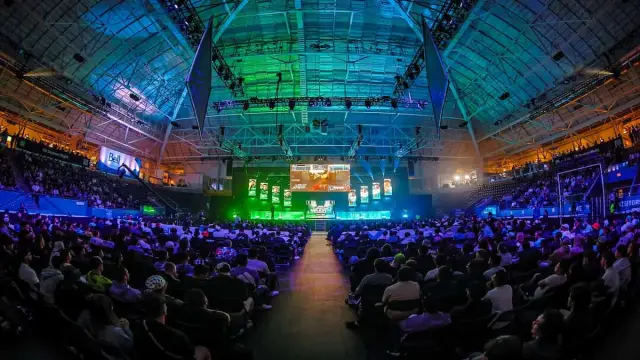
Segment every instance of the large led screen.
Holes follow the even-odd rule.
[[[380,183],[372,183],[372,199],[377,200],[378,200],[381,198],[381,194]]]
[[[260,192],[259,199],[262,200],[268,200],[268,183],[260,183]]]
[[[335,218],[335,214],[334,209],[335,202],[332,200],[317,201],[315,200],[307,200],[307,208],[306,219],[331,219]]]
[[[364,185],[360,187],[360,200],[361,204],[364,204],[369,203],[369,193],[368,186]]]
[[[290,189],[294,192],[348,192],[350,189],[350,164],[292,164],[290,168]]]
[[[391,179],[384,179],[383,185],[384,191],[384,196],[392,196],[392,194],[393,192]]]
[[[290,189],[284,189],[284,194],[283,198],[284,198],[283,202],[283,206],[286,207],[291,207],[292,205],[292,194]]]
[[[126,165],[138,177],[141,165],[141,160],[137,158],[103,146],[100,151],[100,157],[97,166],[99,170],[116,174],[121,165]],[[130,176],[129,172],[125,171],[125,176]]]
[[[280,186],[272,186],[272,203],[275,204],[279,204],[280,202]]]
[[[353,190],[353,189],[349,191],[348,196],[348,206],[351,207],[355,207],[357,204],[357,197],[356,190]]]
[[[249,179],[248,188],[248,196],[251,197],[255,197],[256,195],[257,180],[255,179]]]

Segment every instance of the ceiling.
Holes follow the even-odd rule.
[[[84,135],[88,141],[107,145],[157,161],[172,162],[228,155],[270,156],[283,155],[275,124],[284,124],[284,139],[295,155],[347,155],[362,128],[363,138],[356,154],[367,156],[393,156],[402,147],[411,149],[401,154],[445,158],[474,158],[512,153],[532,144],[531,133],[540,132],[529,120],[531,112],[591,79],[599,71],[614,65],[640,43],[636,30],[640,24],[640,3],[633,1],[590,1],[586,0],[504,1],[290,0],[180,1],[154,0],[22,0],[0,6],[0,65],[0,109],[41,122],[57,130]],[[387,101],[367,108],[358,102],[348,111],[340,101],[330,106],[310,106],[300,101],[292,112],[285,106],[252,106],[246,110],[215,105],[231,100],[322,97],[335,99],[394,97],[395,77],[404,74],[422,45],[421,18],[439,35],[442,21],[450,24],[440,48],[452,82],[444,111],[443,124],[449,127],[437,137],[429,102],[428,86],[424,72],[402,93],[397,110]],[[176,20],[176,13],[189,8],[203,22],[213,18],[213,40],[235,76],[243,78],[244,95],[234,95],[214,73],[209,111],[203,137],[190,127],[196,122],[184,88],[194,51],[187,35]],[[318,134],[306,128],[315,120],[328,120],[328,135]],[[534,144],[546,142],[553,133],[533,137]],[[531,125],[527,135],[519,129]]]

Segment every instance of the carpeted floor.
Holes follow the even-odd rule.
[[[348,293],[348,281],[343,274],[342,268],[330,247],[326,245],[325,234],[314,234],[305,248],[305,253],[285,275],[281,277],[281,294],[273,300],[273,310],[261,316],[256,322],[256,327],[248,337],[246,345],[254,349],[255,360],[334,359],[364,359],[366,352],[362,341],[353,333],[345,329],[344,322],[355,318],[353,312],[344,305],[344,300]]]

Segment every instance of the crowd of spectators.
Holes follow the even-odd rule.
[[[350,226],[336,225],[329,231],[328,237],[336,251],[351,268],[351,294],[347,301],[356,311],[359,320],[347,323],[347,327],[355,329],[374,329],[382,324],[392,327],[387,353],[395,357],[417,350],[441,354],[480,351],[486,341],[484,359],[494,359],[491,354],[500,349],[508,353],[499,359],[549,360],[572,359],[585,349],[584,343],[592,337],[614,307],[624,305],[636,284],[640,235],[640,222],[637,214],[622,219],[593,223],[578,218],[571,224],[556,225],[547,216],[536,220],[459,218],[398,224],[392,223]],[[424,339],[438,339],[436,343]]]
[[[120,181],[116,176],[109,176],[103,173],[42,156],[25,152],[17,152],[18,160],[23,165],[23,173],[26,184],[33,193],[87,200],[90,207],[105,208],[139,208],[141,203],[145,199],[146,191],[139,185]]]
[[[278,294],[278,282],[275,273],[275,253],[283,257],[283,248],[288,261],[293,261],[294,254],[302,248],[311,231],[303,224],[284,224],[269,227],[247,222],[213,225],[209,227],[181,228],[132,220],[89,219],[87,223],[37,215],[5,213],[0,220],[0,284],[7,284],[7,278],[17,282],[17,292],[2,286],[2,294],[12,299],[15,309],[28,309],[35,314],[31,318],[52,340],[73,348],[85,358],[98,359],[211,359],[251,359],[251,352],[235,340],[253,325],[252,318],[256,312],[271,309],[270,300]],[[3,328],[24,326],[6,313],[12,306],[0,307]],[[227,234],[221,238],[215,236],[222,231]],[[232,252],[234,256],[222,256]]]
[[[510,192],[504,195],[500,201],[500,208],[532,208],[546,206],[551,206],[557,203],[557,191],[553,179],[549,177],[546,177],[542,179],[534,181],[521,183],[520,185]]]

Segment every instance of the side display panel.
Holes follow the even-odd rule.
[[[283,203],[284,207],[291,207],[292,205],[292,193],[290,189],[284,189]]]
[[[248,186],[248,196],[250,197],[254,197],[256,196],[257,180],[255,179],[249,179]]]
[[[262,200],[268,200],[268,183],[260,183],[260,194],[259,199]]]
[[[361,204],[365,204],[369,203],[369,191],[368,186],[364,185],[360,187],[360,200]]]
[[[357,195],[356,190],[350,190],[349,194],[348,195],[348,206],[351,207],[355,207],[357,204]]]
[[[377,200],[378,200],[381,198],[381,194],[380,183],[372,183],[372,199]]]
[[[384,179],[384,196],[392,196],[392,194],[393,192],[391,179]]]
[[[280,202],[280,186],[272,186],[272,203],[275,204],[279,204]]]

